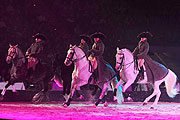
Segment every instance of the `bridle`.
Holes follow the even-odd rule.
[[[11,57],[12,60],[12,58],[15,59],[12,57],[16,56],[17,52],[16,53],[16,48],[12,47],[10,48],[13,49],[12,53],[11,51],[9,55],[9,52],[7,56]],[[16,61],[18,59],[22,59],[26,57],[18,57],[17,59],[16,57]]]
[[[123,64],[125,58],[123,53],[116,53],[119,55],[123,55],[123,56],[119,58],[122,59],[121,62],[115,62],[120,65],[120,71],[122,69],[126,69],[130,67],[133,62],[134,64],[134,59],[132,62],[125,64]],[[124,67],[127,66],[126,68]]]
[[[74,49],[72,49],[72,48],[70,49],[74,51],[69,54],[72,54],[70,58],[69,57],[65,57],[70,61],[73,62],[77,62],[81,60],[87,56],[85,55],[80,58],[75,59],[73,60],[74,55],[76,55],[77,57],[77,55]]]
[[[10,55],[8,52],[8,55],[6,55],[12,58],[17,54],[16,52],[16,48],[12,47],[10,48],[14,50],[11,52],[10,50]]]

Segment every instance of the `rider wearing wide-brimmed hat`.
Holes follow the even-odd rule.
[[[144,77],[144,70],[143,65],[145,65],[147,76],[149,80],[153,80],[153,81],[157,79],[163,79],[160,77],[167,75],[168,71],[164,66],[155,61],[150,58],[148,54],[149,50],[149,45],[148,40],[149,40],[153,37],[151,33],[149,32],[144,32],[140,33],[137,37],[139,40],[140,38],[140,40],[137,47],[134,49],[133,54],[135,58],[136,60],[137,58],[138,64],[138,68],[140,71],[140,76],[142,80]]]
[[[81,41],[79,45],[80,49],[81,47],[82,49],[85,53],[88,58],[88,52],[90,47],[89,47],[92,43],[92,42],[91,38],[87,35],[86,34],[82,34],[81,36],[80,34],[80,39]]]
[[[107,81],[107,79],[110,75],[105,72],[107,71],[105,70],[110,69],[106,66],[110,64],[109,63],[105,61],[103,57],[105,46],[103,42],[104,39],[105,41],[105,37],[106,38],[104,34],[100,32],[97,32],[91,35],[91,39],[95,40],[94,41],[94,43],[91,50],[89,50],[90,55],[89,59],[94,62],[93,65],[94,63],[93,67],[94,71],[95,79],[97,79],[97,82]]]
[[[38,33],[34,35],[33,38],[35,41],[35,42],[31,44],[31,46],[27,49],[26,54],[26,55],[28,58],[28,69],[30,68],[34,68],[32,69],[35,70],[36,63],[37,64],[41,59],[44,47],[44,42],[46,39],[46,37],[42,34]]]

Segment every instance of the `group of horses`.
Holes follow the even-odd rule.
[[[100,81],[99,83],[93,82],[89,83],[88,81],[92,74],[91,70],[91,66],[89,61],[82,49],[74,45],[75,46],[70,46],[65,59],[64,64],[68,66],[72,64],[74,64],[74,70],[72,74],[72,77],[71,90],[67,100],[66,101],[63,105],[64,107],[69,106],[72,100],[75,90],[80,87],[87,84],[94,84],[100,88],[101,89],[101,93],[98,100],[94,103],[96,107],[101,101],[107,93],[109,89],[114,91],[116,88],[117,92],[118,93],[114,94],[114,99],[116,98],[118,103],[122,103],[124,100],[123,94],[127,89],[128,87],[134,83],[139,72],[135,67],[134,59],[133,55],[130,50],[126,49],[121,49],[117,48],[116,57],[116,64],[115,69],[120,72],[119,73],[120,78],[119,82],[116,75],[112,78],[106,78],[109,79],[107,82]],[[29,87],[28,86],[30,82],[36,83],[38,82],[42,83],[42,90],[33,97],[33,101],[38,102],[42,101],[42,96],[49,97],[45,94],[48,90],[48,82],[52,79],[54,75],[51,69],[51,67],[46,64],[41,64],[37,65],[35,75],[32,76],[34,77],[27,77],[27,69],[25,59],[25,57],[22,52],[18,47],[19,46],[11,46],[8,50],[8,55],[6,59],[8,63],[12,62],[12,66],[10,74],[11,74],[11,79],[10,79],[5,87],[5,89],[16,82],[21,81],[25,84],[25,87]],[[152,84],[154,89],[153,93],[148,97],[144,100],[143,105],[146,105],[150,99],[154,96],[156,96],[156,98],[154,102],[150,108],[154,108],[157,104],[159,100],[159,98],[161,94],[159,87],[162,82],[165,82],[167,92],[169,96],[170,97],[174,97],[177,93],[176,89],[175,88],[177,77],[174,72],[173,72],[169,69],[168,68],[168,73],[163,79],[152,82],[149,84]],[[144,74],[144,79],[140,81],[137,82],[139,83],[149,83],[146,76],[147,76],[145,71]],[[108,66],[110,71],[114,71],[114,69],[110,66]],[[122,81],[126,82],[122,85]]]

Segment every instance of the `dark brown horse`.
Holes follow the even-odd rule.
[[[12,63],[12,66],[10,72],[10,79],[1,93],[0,98],[1,96],[1,100],[5,94],[5,93],[7,89],[10,85],[14,85],[14,83],[19,82],[23,82],[25,86],[25,88],[28,88],[31,83],[35,84],[40,84],[40,92],[39,92],[33,97],[32,101],[37,103],[38,102],[42,101],[44,97],[47,98],[49,97],[46,94],[46,93],[48,90],[48,82],[52,79],[54,75],[52,71],[52,67],[51,66],[47,64],[43,64],[39,63],[36,65],[36,68],[34,72],[33,70],[29,76],[28,72],[30,71],[28,71],[25,57],[21,50],[19,49],[17,45],[15,46],[10,45],[10,47],[8,50],[8,55],[6,58],[6,62],[8,63]]]

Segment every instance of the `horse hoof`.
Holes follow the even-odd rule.
[[[107,107],[108,105],[108,103],[106,101],[104,104],[104,107]]]
[[[68,105],[64,103],[63,104],[62,106],[66,108],[68,107]]]
[[[144,106],[148,104],[144,102],[143,105]]]
[[[79,99],[82,100],[84,99],[84,96],[82,95],[80,95]]]

